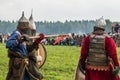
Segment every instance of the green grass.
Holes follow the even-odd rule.
[[[119,61],[120,59],[120,47],[118,47],[117,50]]]
[[[7,49],[5,48],[5,44],[0,44],[0,80],[5,80],[6,75],[8,70],[8,60],[9,60],[7,56]]]
[[[73,80],[74,78],[74,74],[75,70],[78,60],[79,56],[80,48],[75,46],[45,46],[47,51],[47,58],[45,63],[40,70],[40,71],[44,76],[44,80]],[[0,80],[5,80],[5,78],[7,74],[8,70],[8,66],[9,58],[7,56],[7,49],[5,48],[5,44],[0,44]]]
[[[42,70],[41,68],[42,72],[45,76],[45,80],[73,80],[74,76],[75,68],[76,67],[79,56],[80,48],[75,46],[46,46],[47,51],[48,55],[47,56],[47,60],[45,64],[42,68]]]
[[[45,63],[40,70],[40,71],[44,76],[44,80],[73,80],[74,78],[75,69],[79,58],[80,51],[80,47],[72,46],[45,46],[47,51],[47,58]],[[5,48],[5,44],[0,44],[0,80],[5,80],[5,78],[7,74],[8,70],[8,64],[9,58],[7,56],[7,49]],[[120,53],[120,48],[117,48],[118,52],[119,53]],[[120,55],[119,54],[119,59],[120,59]]]

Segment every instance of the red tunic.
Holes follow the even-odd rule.
[[[116,76],[112,75],[112,72],[113,68],[111,64],[110,66],[110,70],[109,71],[105,71],[91,70],[86,69],[85,80],[118,80],[118,76]],[[115,66],[119,66],[119,63],[117,55],[116,46],[113,39],[109,37],[105,37],[105,49],[108,55],[108,56],[112,58]],[[87,36],[84,40],[82,45],[81,52],[81,60],[83,65],[85,65],[85,61],[87,56],[87,53],[89,49],[89,40],[90,36]]]

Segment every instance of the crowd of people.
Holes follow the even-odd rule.
[[[74,33],[71,33],[71,35],[68,35],[61,39],[59,42],[55,43],[57,39],[58,40],[60,37],[55,36],[57,37],[48,37],[46,38],[41,42],[45,45],[59,45],[72,46],[81,46],[84,38],[88,35],[90,34],[79,34],[75,35]],[[120,45],[120,41],[117,40],[120,40],[119,37],[120,39],[120,35],[118,34],[115,35],[115,34],[108,33],[108,35],[110,35],[113,39],[118,47],[120,47],[117,45]],[[6,43],[7,39],[9,38],[9,34],[1,34],[0,37],[0,43]]]
[[[64,37],[61,40],[59,40],[61,37],[49,37],[42,41],[45,45],[66,45],[66,46],[74,46],[75,45],[75,46],[81,46],[83,40],[85,38],[86,35],[83,34],[83,35],[74,35],[74,33],[71,34],[71,35],[68,35]],[[56,41],[58,41],[57,43]],[[59,40],[59,41],[58,40]]]
[[[87,36],[84,34],[81,35],[81,34],[76,35],[73,33],[71,35],[65,36],[64,38],[62,38],[62,40],[59,41],[59,42],[55,43],[57,39],[60,37],[49,37],[44,39],[44,40],[42,41],[43,44],[45,44],[45,45],[67,45],[67,46],[74,46],[75,45],[75,46],[81,46],[83,39]],[[0,43],[6,43],[7,39],[9,38],[9,35],[5,34],[5,35],[0,35]],[[55,44],[54,44],[55,43]]]
[[[58,40],[60,37],[55,36],[57,37],[47,37],[43,40],[42,41],[43,44],[46,45],[59,45],[72,46],[81,46],[84,38],[88,35],[90,34],[79,34],[75,35],[74,33],[71,33],[71,35],[68,35],[61,39],[59,42],[55,43],[57,39]],[[108,35],[110,35],[113,39],[115,42],[117,47],[118,46],[119,48],[120,42],[120,34],[114,34],[108,33]],[[0,37],[0,43],[6,43],[6,42],[10,35],[8,34],[1,34]]]

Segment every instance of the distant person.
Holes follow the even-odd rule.
[[[113,39],[108,35],[106,34],[104,34],[106,23],[104,19],[102,18],[104,17],[101,18],[96,21],[96,26],[95,24],[93,33],[89,34],[84,40],[83,45],[82,43],[81,54],[80,59],[78,65],[79,70],[81,70],[84,74],[85,72],[85,80],[119,80],[118,78],[118,74],[120,67],[117,54],[116,47],[116,46]],[[75,80],[79,80],[78,75]]]
[[[0,35],[0,43],[2,43],[2,35]]]
[[[43,79],[43,75],[39,72],[37,67],[35,66],[36,60],[36,58],[31,56],[30,54],[35,52],[34,51],[38,48],[38,45],[41,41],[42,40],[44,39],[44,34],[41,33],[39,36],[40,36],[40,38],[36,38],[34,42],[31,42],[31,40],[29,39],[28,35],[30,35],[31,31],[30,33],[29,21],[24,17],[24,13],[23,12],[22,16],[18,22],[18,25],[16,30],[14,31],[13,32],[10,36],[6,43],[6,48],[8,48],[8,57],[10,58],[9,63],[9,70],[7,75],[6,80],[41,80]],[[32,43],[30,44],[27,43],[30,42]]]
[[[118,23],[116,23],[114,27],[114,32],[117,33],[118,33],[118,31],[120,27]]]

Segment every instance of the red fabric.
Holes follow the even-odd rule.
[[[65,36],[62,36],[60,37],[53,43],[54,45],[61,41]]]
[[[85,76],[86,74],[85,79],[86,80],[119,80],[118,77],[119,76],[116,76],[112,75],[112,70],[108,71],[102,71],[92,70],[88,70],[87,68],[86,72]],[[111,69],[112,69],[112,68],[111,67]]]
[[[110,71],[104,71],[90,70],[86,69],[85,80],[118,80],[118,77],[117,76],[113,76],[112,73],[112,67],[110,64]],[[116,46],[112,38],[106,37],[105,40],[105,48],[107,52],[108,56],[112,58],[114,62],[115,66],[119,66],[118,58],[117,55]],[[85,61],[87,56],[87,54],[89,47],[89,40],[90,36],[87,36],[84,40],[82,45],[81,52],[81,57],[82,65],[85,65]]]
[[[41,33],[39,34],[40,38],[36,38],[35,41],[36,43],[40,43],[44,38],[45,37],[43,33]]]

